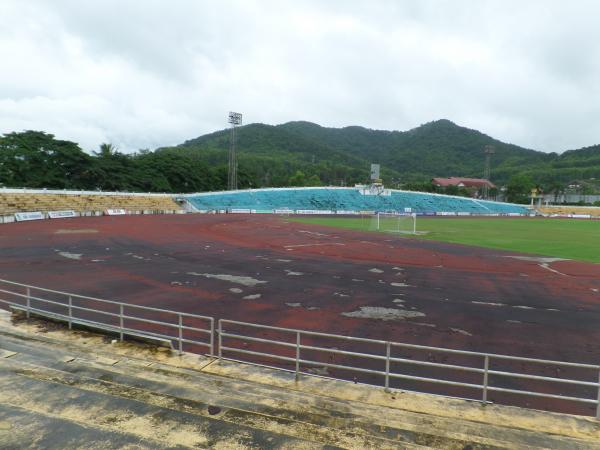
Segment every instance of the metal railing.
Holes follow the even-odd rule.
[[[294,369],[283,369],[294,372],[298,382],[303,367],[322,367],[382,377],[385,390],[389,392],[391,380],[407,380],[476,390],[480,392],[479,401],[488,404],[490,391],[521,396],[536,397],[595,405],[596,418],[600,419],[600,365],[584,364],[450,349],[338,335],[271,326],[221,319],[218,323],[218,356],[221,358],[254,363],[258,360],[266,359],[283,362]],[[546,392],[542,389],[538,390],[529,390],[498,386],[492,383],[492,377],[519,381],[525,380],[534,385],[548,383],[559,386],[566,385],[594,388],[595,398],[590,398]],[[592,372],[595,381],[538,375],[516,371],[493,369],[491,363],[531,364],[555,371],[567,368]],[[450,355],[465,359],[469,358],[479,360],[480,365],[450,364],[393,356],[395,349],[403,349],[430,354]],[[411,375],[409,371],[392,370],[395,364],[413,366],[422,369],[435,369],[439,372],[444,370],[474,374],[479,378],[479,382],[467,382],[434,376],[428,377],[417,375]],[[317,354],[339,355],[347,359],[356,358],[381,364],[380,369],[366,367],[373,364],[356,364],[350,365],[311,359],[305,355],[310,353]],[[338,349],[340,343],[353,343],[380,348],[380,354]],[[276,339],[268,337],[258,337],[257,332],[268,335],[277,334],[287,336],[287,339]],[[337,341],[337,346],[325,346],[317,342],[305,342],[319,340]],[[264,350],[253,348],[253,343],[257,347],[263,344],[282,350]],[[225,357],[224,353],[250,356],[251,358],[242,359],[233,357]],[[241,342],[242,346],[227,345],[226,339]],[[260,363],[260,365],[282,369],[276,366]],[[234,331],[228,331],[225,327],[232,327]]]
[[[222,319],[218,321],[218,330],[214,326],[214,319],[210,317],[101,299],[28,285],[0,279],[0,306],[22,310],[29,318],[33,313],[65,321],[71,329],[74,323],[117,333],[121,341],[126,336],[142,336],[169,341],[180,352],[207,353],[197,351],[198,346],[207,349],[209,355],[225,359],[261,365],[295,373],[296,380],[300,381],[300,374],[318,376],[307,371],[316,368],[325,368],[340,372],[328,378],[344,379],[343,372],[357,373],[370,378],[369,384],[381,385],[388,391],[399,381],[431,384],[448,388],[440,395],[453,396],[449,390],[454,388],[479,392],[475,400],[485,403],[490,403],[490,393],[494,393],[566,401],[595,406],[595,416],[600,420],[600,365],[587,364],[468,351],[354,337]],[[527,373],[522,368],[515,370],[514,366],[528,364],[553,373],[578,372],[579,377],[562,377]],[[556,387],[583,388],[589,393],[593,388],[593,397],[569,395],[556,391]],[[439,362],[432,355],[458,358],[451,363]],[[277,361],[281,366],[261,363],[264,359]],[[454,373],[454,378],[440,376],[447,371]],[[417,355],[398,355],[402,352],[413,352]],[[526,386],[518,390],[519,382],[525,382]],[[497,380],[510,380],[513,384],[502,383]],[[548,392],[548,388],[539,388],[548,385],[555,387]],[[325,361],[317,355],[328,355]],[[421,359],[424,352],[429,360]],[[383,379],[375,384],[373,378]],[[214,335],[219,338],[215,347]],[[593,376],[593,381],[582,380]]]
[[[131,336],[155,338],[171,342],[181,355],[186,344],[193,347],[198,346],[207,349],[210,356],[214,355],[214,319],[210,317],[102,299],[33,286],[0,279],[0,305],[24,311],[27,317],[36,314],[65,321],[70,329],[76,324],[112,332],[119,334],[120,341],[124,341],[124,336]],[[205,335],[204,339],[198,338]]]

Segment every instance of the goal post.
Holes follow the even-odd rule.
[[[380,231],[393,233],[416,234],[416,213],[395,213],[377,212],[372,218],[370,229]]]

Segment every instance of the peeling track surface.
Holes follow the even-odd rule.
[[[100,335],[41,328],[30,323],[19,323],[16,327],[0,323],[0,350],[4,354],[0,366],[0,448],[87,448],[164,449],[168,448],[267,449],[407,449],[430,448],[457,449],[542,448],[599,449],[600,425],[591,419],[493,406],[483,407],[472,403],[418,394],[384,393],[379,389],[311,378],[295,383],[291,374],[188,355],[180,357],[128,344],[109,345]]]
[[[0,278],[81,294],[223,318],[340,334],[486,352],[597,364],[600,358],[600,265],[566,260],[552,262],[510,252],[412,239],[375,233],[363,233],[289,222],[274,216],[246,215],[180,215],[84,218],[3,225],[0,229]],[[565,411],[592,414],[591,410],[565,404]],[[544,408],[548,404],[540,399],[534,406]],[[375,311],[373,318],[365,317],[364,311]]]

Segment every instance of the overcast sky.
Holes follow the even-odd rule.
[[[443,117],[511,143],[544,151],[561,151],[600,143],[600,1],[496,1],[474,0],[307,1],[95,0],[0,0],[0,133],[29,129],[42,130],[79,143],[89,152],[103,142],[115,143],[123,152],[169,145],[226,127],[229,110],[243,112],[245,123],[258,122],[276,124],[294,120],[306,120],[333,127],[352,125],[403,131]]]

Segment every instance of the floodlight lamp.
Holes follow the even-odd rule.
[[[242,113],[230,112],[228,122],[233,125],[241,125],[242,123]]]

